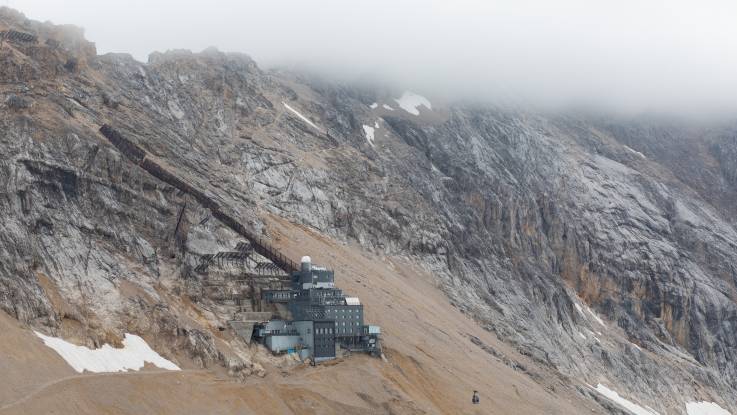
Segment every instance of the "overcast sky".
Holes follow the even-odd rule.
[[[459,96],[506,97],[543,104],[597,104],[635,111],[737,111],[737,1],[559,0],[537,1],[527,0],[481,1],[459,0],[377,0],[365,1],[331,0],[232,1],[156,0],[0,0],[34,19],[84,26],[87,38],[96,43],[99,52],[127,52],[144,62],[151,51],[184,48],[198,51],[210,46],[249,54],[263,66],[278,64],[301,64],[351,77],[386,77],[410,88]]]

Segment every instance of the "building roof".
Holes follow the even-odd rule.
[[[346,303],[348,305],[360,305],[360,301],[358,297],[345,297]]]

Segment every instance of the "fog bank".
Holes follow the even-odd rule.
[[[213,45],[222,50],[248,53],[263,66],[305,66],[342,79],[387,79],[411,90],[454,98],[502,100],[554,108],[573,105],[633,112],[649,111],[700,114],[737,112],[737,2],[710,0],[698,2],[676,1],[595,1],[587,0],[536,1],[526,0],[490,1],[389,1],[354,2],[334,0],[316,1],[180,1],[0,0],[0,4],[18,9],[32,19],[74,24],[85,27],[87,38],[97,43],[98,52],[128,52],[144,62],[150,52],[181,48],[198,51]]]

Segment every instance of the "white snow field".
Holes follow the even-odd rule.
[[[628,400],[622,397],[616,392],[608,388],[601,384],[598,384],[595,390],[612,401],[618,404],[631,412],[635,415],[660,415],[653,410],[649,408],[647,409]]]
[[[587,309],[586,309],[591,316],[601,325],[605,327],[606,327],[606,325],[600,317],[594,313],[591,309],[587,307]]]
[[[686,409],[688,415],[732,415],[729,411],[725,410],[715,403],[711,402],[701,401],[703,402],[690,402],[686,403]]]
[[[302,120],[314,128],[319,131],[321,131],[322,130],[318,127],[312,122],[296,110],[284,102],[282,102],[285,107],[296,115]]]
[[[648,158],[642,153],[633,149],[628,146],[625,145],[624,147],[631,152],[639,156],[644,159]]]
[[[584,306],[586,310],[598,323],[604,327],[606,327],[606,325],[602,319],[594,312],[587,306]],[[587,317],[584,313],[584,308],[580,305],[578,303],[574,303],[575,306],[578,312],[585,318]]]
[[[152,349],[148,345],[141,337],[126,333],[123,342],[123,348],[118,349],[106,344],[98,349],[90,349],[84,346],[78,346],[59,338],[49,336],[33,331],[37,336],[43,340],[44,344],[54,350],[73,368],[80,373],[87,371],[95,373],[124,371],[131,370],[140,370],[147,362],[164,369],[177,371],[181,369],[170,361],[162,357]]]
[[[398,103],[399,107],[403,109],[409,113],[418,116],[420,113],[418,107],[423,105],[427,108],[431,110],[432,109],[430,101],[424,97],[406,90],[401,97],[394,100]]]
[[[390,106],[386,104],[383,104],[382,107],[387,110],[392,111],[394,111],[394,109]]]
[[[363,129],[365,133],[366,138],[369,144],[372,146],[374,145],[375,132],[375,128],[367,125],[363,125]]]
[[[372,109],[374,109],[378,107],[378,103],[375,102],[371,104],[370,107]]]

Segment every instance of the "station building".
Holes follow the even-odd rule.
[[[255,327],[254,336],[259,339],[274,353],[292,352],[299,353],[302,358],[311,358],[318,362],[335,358],[337,349],[366,352],[376,355],[380,354],[379,336],[380,327],[365,324],[363,306],[358,298],[346,296],[341,290],[335,287],[334,272],[323,267],[313,266],[310,257],[302,257],[300,270],[291,273],[291,288],[283,290],[266,290],[261,293],[264,302],[286,305],[290,318],[286,320],[273,320]]]

